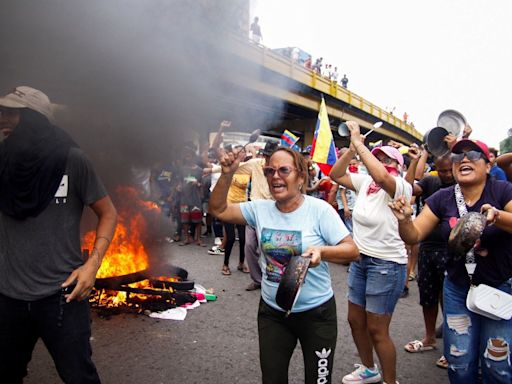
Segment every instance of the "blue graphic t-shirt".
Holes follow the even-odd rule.
[[[298,209],[290,213],[283,213],[278,210],[273,200],[257,200],[240,204],[242,213],[248,224],[256,228],[260,246],[260,266],[263,272],[262,287],[262,298],[269,305],[278,310],[283,310],[274,302],[279,283],[291,257],[302,254],[311,246],[336,245],[349,234],[336,211],[325,201],[305,195],[305,201]],[[309,269],[308,273],[292,312],[302,312],[316,307],[328,301],[333,295],[328,263],[322,261],[318,267]]]

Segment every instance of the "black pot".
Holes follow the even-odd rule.
[[[446,142],[444,142],[444,138],[450,133],[444,128],[440,127],[434,127],[426,132],[423,140],[426,145],[429,152],[435,157],[441,157],[445,155],[450,152],[450,150]]]

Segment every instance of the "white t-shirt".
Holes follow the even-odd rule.
[[[342,222],[336,211],[325,201],[305,195],[305,200],[301,206],[294,211],[289,213],[280,212],[277,208],[275,201],[267,200],[257,200],[240,204],[242,214],[249,225],[256,228],[260,249],[259,263],[263,273],[261,292],[263,300],[270,306],[278,310],[283,310],[276,304],[275,297],[282,276],[291,257],[302,254],[311,246],[335,245],[350,234]],[[292,312],[300,312],[315,308],[329,300],[333,295],[328,263],[322,261],[319,266],[309,269],[306,278]]]
[[[407,264],[407,253],[404,242],[400,238],[398,230],[398,221],[387,204],[400,196],[405,195],[406,199],[410,200],[412,196],[412,186],[400,177],[395,177],[396,185],[395,198],[391,198],[389,194],[383,189],[369,195],[367,193],[368,188],[373,180],[370,175],[350,174],[351,180],[357,194],[357,198],[353,212],[353,238],[361,253],[373,257],[402,264]]]

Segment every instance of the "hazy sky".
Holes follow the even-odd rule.
[[[297,46],[316,57],[324,56],[324,62],[339,66],[340,78],[345,72],[349,80],[349,89],[383,108],[396,107],[395,115],[401,118],[405,111],[421,133],[435,126],[440,112],[447,109],[455,109],[462,113],[473,128],[472,138],[481,139],[491,146],[497,146],[512,126],[510,91],[512,87],[512,2],[508,0],[441,0],[421,1],[399,0],[361,0],[357,1],[335,0],[252,0],[251,18],[259,15],[264,44],[272,48]]]

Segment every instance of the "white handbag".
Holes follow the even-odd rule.
[[[512,295],[492,287],[485,284],[480,284],[477,286],[471,284],[466,300],[466,307],[471,311],[494,320],[510,320],[512,317]],[[459,216],[462,217],[467,214],[467,208],[459,185],[457,183],[454,190]],[[476,266],[474,254],[472,250],[466,254],[466,267],[471,282],[472,275]]]
[[[469,310],[475,313],[485,316],[494,320],[510,320],[512,317],[512,295],[484,284],[480,284],[477,286],[471,285],[466,300],[466,305]]]

